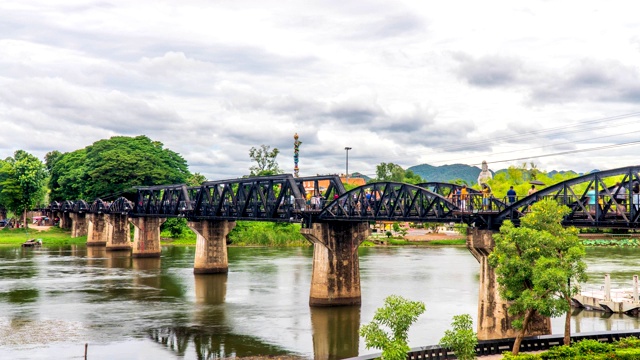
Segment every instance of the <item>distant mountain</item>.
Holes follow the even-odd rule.
[[[371,178],[359,172],[354,172],[353,174],[352,172],[350,176],[354,178],[358,177],[359,178],[363,178],[367,183],[370,179],[371,181]]]
[[[481,170],[480,168],[463,164],[454,164],[450,165],[434,166],[427,164],[422,164],[407,168],[416,174],[420,176],[428,182],[451,182],[457,179],[463,179],[466,183],[471,185],[476,183]]]

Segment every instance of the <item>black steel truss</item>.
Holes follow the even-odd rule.
[[[237,179],[205,182],[199,189],[192,189],[196,196],[193,211],[186,215],[193,219],[236,219],[241,220],[245,219],[275,221],[290,221],[298,218],[297,214],[304,204],[304,189],[301,190],[297,180],[290,175],[277,175],[275,176],[253,177]]]
[[[532,204],[544,198],[550,198],[570,208],[572,212],[564,218],[564,224],[582,227],[604,227],[637,228],[640,222],[640,165],[609,170],[585,175],[548,187],[508,205],[496,198],[485,199],[477,190],[468,188],[468,196],[464,209],[459,199],[451,198],[450,194],[461,186],[454,184],[432,182],[415,185],[390,182],[371,183],[346,192],[338,176],[325,176],[294,178],[291,174],[204,182],[201,186],[188,187],[183,184],[146,187],[139,187],[135,204],[122,197],[109,204],[97,199],[90,205],[83,201],[52,202],[46,210],[53,212],[98,212],[127,214],[131,216],[184,217],[194,220],[209,219],[283,221],[376,221],[380,220],[426,222],[440,222],[461,221],[477,227],[497,230],[507,218],[517,224],[520,218],[528,212]],[[322,209],[312,209],[305,203],[307,192],[322,196],[326,202]],[[589,204],[587,193],[593,185],[598,205]]]
[[[521,199],[494,216],[494,225],[501,224],[504,220],[509,219],[518,224],[521,217],[527,213],[532,204],[544,198],[552,199],[569,207],[572,211],[563,219],[563,224],[581,227],[605,227],[638,228],[640,213],[640,166],[613,169],[584,175],[549,187],[538,191],[530,196]],[[596,197],[595,204],[589,204],[588,192],[592,186]],[[620,187],[614,184],[620,182]]]
[[[430,191],[422,187],[403,183],[387,182],[379,182],[365,185],[352,190],[344,194],[326,206],[319,216],[320,221],[374,221],[387,220],[391,221],[442,222],[454,220],[454,211],[458,210],[458,207],[439,194]]]

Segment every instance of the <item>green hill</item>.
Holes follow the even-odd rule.
[[[476,183],[481,170],[480,168],[463,164],[454,164],[450,165],[434,166],[427,164],[415,165],[407,169],[422,177],[426,182],[451,182],[457,179],[463,179],[467,184],[471,185]]]

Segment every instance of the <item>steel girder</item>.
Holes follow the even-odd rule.
[[[159,217],[174,217],[183,216],[193,210],[186,184],[177,184],[175,185],[167,185],[144,187],[137,187],[137,200],[132,215],[136,216]]]
[[[199,189],[193,189],[196,199],[192,210],[187,216],[191,219],[261,220],[266,221],[288,221],[297,220],[299,211],[304,203],[304,194],[300,189],[298,182],[291,174],[273,176],[255,177],[216,181],[210,181],[203,183]]]
[[[95,213],[99,214],[104,213],[108,211],[108,203],[105,202],[101,199],[98,198],[94,200],[94,201],[89,207],[89,211],[87,211],[91,213]]]
[[[134,207],[133,203],[124,197],[119,197],[109,205],[108,212],[108,213],[113,214],[122,214],[120,215],[129,214],[134,208]]]
[[[417,186],[425,188],[430,191],[438,194],[444,197],[446,197],[450,195],[452,191],[457,191],[458,189],[462,189],[462,185],[455,184],[442,182],[426,182],[424,183],[420,183],[415,185]],[[481,193],[480,191],[467,187],[468,194],[472,194]]]
[[[409,184],[392,182],[379,182],[365,185],[347,192],[327,205],[318,217],[322,221],[385,221],[445,222],[455,220],[453,213],[458,210],[457,206],[438,194],[421,187]],[[367,199],[367,194],[371,195]]]
[[[521,199],[494,216],[492,223],[493,228],[499,227],[503,221],[509,219],[518,224],[521,217],[528,212],[532,204],[544,198],[549,198],[569,207],[572,211],[563,219],[563,224],[584,227],[607,227],[638,228],[640,213],[639,196],[634,196],[640,183],[640,166],[631,166],[588,174],[553,185]],[[596,204],[588,205],[589,199],[587,194],[592,186],[597,197]],[[624,191],[625,203],[616,198]],[[622,189],[610,184],[615,181],[620,182]]]

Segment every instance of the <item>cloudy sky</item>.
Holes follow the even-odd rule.
[[[133,1],[111,0],[3,0],[0,4],[0,158],[11,156],[16,149],[24,149],[41,158],[50,150],[69,152],[116,135],[134,136],[144,134],[184,156],[192,170],[212,180],[237,177],[249,173],[249,148],[263,144],[281,149],[278,161],[284,172],[293,172],[293,133],[301,135],[300,172],[301,176],[345,172],[345,147],[349,145],[349,170],[374,176],[377,163],[392,162],[405,167],[426,163],[437,165],[460,163],[478,166],[485,159],[493,170],[532,160],[542,169],[585,171],[640,164],[640,3],[629,1],[495,1],[229,0]]]

